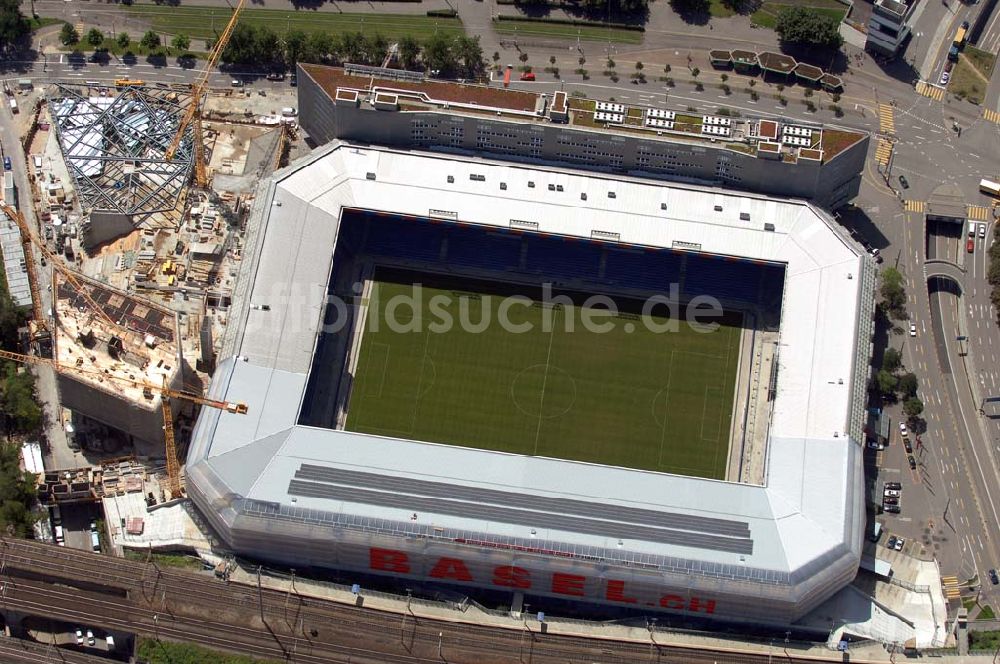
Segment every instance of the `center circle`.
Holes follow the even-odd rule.
[[[556,366],[537,364],[526,368],[516,375],[511,384],[511,397],[517,409],[527,416],[548,419],[562,416],[570,410],[575,402],[577,394],[576,382],[567,372]]]

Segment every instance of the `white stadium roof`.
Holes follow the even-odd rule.
[[[419,511],[419,522],[498,538],[532,538],[583,549],[626,549],[634,556],[659,556],[692,570],[710,562],[736,576],[797,583],[824,573],[841,585],[859,560],[864,519],[861,444],[848,434],[862,369],[857,367],[859,318],[870,314],[860,287],[868,259],[825,214],[806,203],[721,190],[444,155],[332,143],[276,175],[259,193],[254,214],[262,218],[259,232],[248,241],[240,287],[221,364],[210,388],[212,398],[247,402],[248,415],[202,410],[187,463],[192,495],[231,495],[297,510],[315,510],[406,523]],[[539,231],[591,239],[594,230],[618,234],[622,243],[679,248],[786,263],[777,389],[770,426],[766,479],[764,487],[305,427],[296,424],[313,358],[342,207],[347,207],[509,228],[512,220],[535,222]],[[548,529],[483,511],[434,513],[432,503],[421,510],[336,496],[289,494],[290,482],[305,468],[379,490],[375,476],[449,485],[476,505],[491,501],[490,491],[527,496],[564,516],[577,510],[567,500],[606,506],[608,510],[649,510],[689,523],[669,537],[646,537],[648,530],[609,528],[600,534],[575,530],[572,519],[552,520]],[[838,588],[818,583],[823,598]]]

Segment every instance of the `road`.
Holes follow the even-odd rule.
[[[3,571],[0,607],[92,628],[114,629],[154,638],[196,642],[215,649],[234,650],[255,656],[302,662],[467,662],[479,664],[534,662],[539,664],[576,662],[633,663],[637,661],[736,664],[770,661],[771,653],[742,653],[734,649],[697,649],[668,645],[670,635],[660,631],[653,640],[636,643],[550,634],[526,624],[524,631],[436,620],[410,614],[394,614],[297,595],[224,582],[207,575],[92,554],[22,540],[2,539],[0,543],[0,565]],[[780,646],[772,655],[790,663],[843,660],[839,653],[831,653],[829,659],[796,657],[793,646],[787,658]]]

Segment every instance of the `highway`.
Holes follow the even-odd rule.
[[[2,539],[0,545],[3,590],[0,607],[95,628],[116,629],[158,639],[196,642],[215,649],[233,650],[252,655],[307,663],[334,662],[467,662],[476,664],[598,662],[605,664],[645,661],[738,664],[768,661],[769,653],[744,654],[734,650],[706,649],[618,641],[541,633],[536,625],[519,630],[434,620],[409,614],[393,614],[265,589],[226,583],[206,574],[172,569],[21,540]],[[795,656],[793,650],[786,659],[782,646],[772,653],[787,662],[843,661],[832,652],[829,660]],[[652,638],[666,643],[670,635],[660,632]]]

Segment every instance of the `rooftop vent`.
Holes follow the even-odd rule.
[[[555,191],[555,185],[553,184],[549,184],[548,186],[548,190],[551,191]]]
[[[587,200],[587,196],[586,192],[581,192],[580,196],[582,201],[583,200],[585,201]]]
[[[721,205],[715,205],[714,208],[715,211],[719,212],[723,211],[723,206]]]
[[[607,193],[607,197],[611,199],[615,199],[616,197],[616,192],[612,191],[610,191]]]
[[[372,180],[372,181],[376,180],[376,173],[374,172],[367,172],[366,175],[366,179],[368,180]]]
[[[741,212],[740,215],[740,220],[747,221],[751,220],[750,219],[750,214],[746,212]]]
[[[775,230],[775,225],[769,222],[764,224],[764,230],[770,232],[774,232]]]
[[[500,189],[505,191],[506,189],[507,191],[507,185],[505,182],[501,182],[500,185]]]
[[[454,176],[452,175],[448,175],[447,177],[447,181],[449,184],[454,183]]]
[[[660,204],[660,209],[662,210],[666,210],[667,208],[667,204],[664,202]]]
[[[528,183],[527,183],[529,188],[533,188],[535,187],[535,183],[532,181],[528,181]]]
[[[469,179],[472,181],[476,181],[483,182],[486,180],[485,175],[479,174],[470,174]]]

